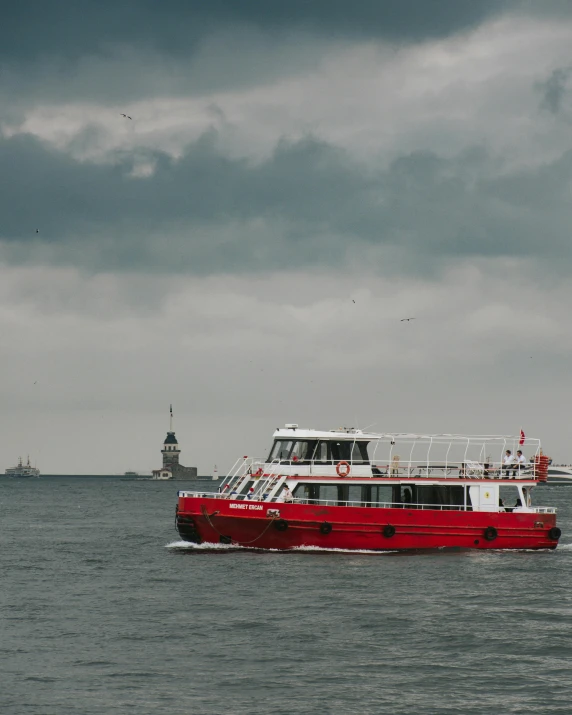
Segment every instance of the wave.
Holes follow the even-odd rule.
[[[237,550],[260,551],[282,553],[309,552],[356,554],[377,555],[383,555],[393,553],[397,553],[395,550],[391,551],[361,550],[337,548],[331,548],[308,545],[297,546],[286,549],[271,549],[252,546],[244,546],[237,544],[225,544],[213,542],[204,542],[200,544],[184,541],[175,541],[166,545],[164,548],[199,551],[222,551]]]

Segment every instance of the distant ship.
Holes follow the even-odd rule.
[[[572,485],[572,465],[555,465],[551,464],[548,468],[548,474],[547,485],[554,485],[559,484],[566,485]]]
[[[28,455],[27,464],[23,465],[22,459],[20,456],[17,467],[7,468],[4,473],[9,476],[21,478],[36,477],[40,477],[40,470],[36,468],[31,466],[29,457]]]

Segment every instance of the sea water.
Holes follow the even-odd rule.
[[[298,550],[292,553],[262,552],[218,546],[203,550],[181,542],[174,528],[177,483],[112,479],[0,479],[0,712],[4,715],[156,715],[246,713],[256,715],[376,713],[431,715],[549,714],[571,712],[572,602],[572,487],[537,487],[535,503],[557,506],[563,537],[557,551],[531,552],[336,553]]]

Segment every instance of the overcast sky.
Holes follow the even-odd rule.
[[[571,461],[572,257],[572,4],[566,0],[182,0],[24,0],[3,6],[0,45],[0,470],[29,455],[44,473],[106,473],[157,468],[172,402],[182,463],[208,475],[216,462],[222,472],[240,455],[265,455],[274,429],[287,422],[327,429],[343,425],[386,431],[517,433],[538,437],[557,462]]]

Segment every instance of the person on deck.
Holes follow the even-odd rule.
[[[275,501],[281,502],[290,503],[294,501],[294,498],[292,493],[287,485],[285,485],[277,500]]]
[[[506,477],[510,475],[509,474],[512,468],[513,476],[516,476],[516,468],[514,456],[512,454],[511,450],[507,450],[503,459],[503,465],[502,469],[505,470]]]
[[[518,472],[520,477],[521,470],[522,471],[526,468],[527,464],[526,459],[521,450],[519,449],[516,454],[516,463],[518,467]]]

